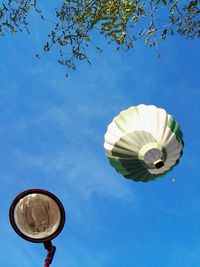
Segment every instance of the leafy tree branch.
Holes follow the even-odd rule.
[[[123,49],[127,51],[133,48],[135,42],[142,38],[147,45],[157,47],[159,40],[165,40],[168,34],[178,34],[190,39],[200,38],[200,0],[187,1],[175,0],[152,0],[148,1],[136,0],[65,0],[60,7],[56,7],[55,12],[55,18],[56,22],[48,36],[48,40],[44,46],[44,52],[37,56],[39,57],[57,47],[59,52],[58,62],[67,68],[75,70],[77,61],[81,60],[86,61],[90,64],[87,54],[87,48],[91,43],[100,53],[102,50],[97,43],[95,46],[95,34],[101,36],[107,40],[108,44],[113,44],[117,50]],[[40,15],[41,19],[45,19],[39,6],[39,0],[29,0],[25,1],[13,0],[3,1],[0,10],[0,35],[4,35],[8,33],[15,33],[24,29],[29,31],[28,16],[32,10]]]

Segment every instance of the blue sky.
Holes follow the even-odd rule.
[[[13,267],[18,266],[23,267],[42,266],[46,253],[41,245],[26,242],[16,235],[9,223],[8,214],[9,206],[16,195],[22,191],[31,188],[42,188],[50,191],[59,197],[65,207],[67,216],[66,225],[59,237],[54,240],[57,250],[52,266],[65,267],[171,267],[199,267],[200,257],[200,195],[199,164],[200,100],[199,41],[187,41],[182,38],[173,38],[160,45],[161,59],[157,58],[155,50],[146,47],[140,42],[131,53],[117,53],[110,47],[105,46],[102,55],[89,50],[91,66],[82,63],[78,64],[76,72],[70,73],[69,79],[65,79],[65,70],[56,63],[55,53],[46,55],[39,60],[33,56],[40,51],[45,37],[45,24],[43,28],[33,20],[31,35],[23,33],[13,36],[1,37],[0,88],[0,178],[1,184],[0,191],[1,199],[0,212],[1,229],[0,260],[1,266]],[[120,176],[109,164],[104,154],[103,143],[107,126],[121,110],[141,103],[152,104],[164,108],[178,120],[184,135],[185,146],[184,153],[179,165],[164,178],[146,184],[129,181]],[[170,182],[172,178],[176,179],[175,183]]]

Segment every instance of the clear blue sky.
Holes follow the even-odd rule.
[[[0,253],[0,267],[36,267],[42,266],[46,253],[41,244],[29,243],[17,236],[9,224],[8,211],[13,198],[22,191],[31,188],[42,188],[53,192],[64,204],[67,215],[66,225],[60,236],[54,240],[57,250],[52,266],[63,267],[199,267],[200,261],[200,193],[199,158],[200,144],[199,140],[200,124],[200,63],[199,41],[187,41],[182,38],[173,38],[160,45],[161,59],[157,58],[155,50],[146,47],[140,42],[131,53],[117,53],[110,47],[104,47],[104,52],[98,55],[92,49],[89,53],[92,65],[78,64],[77,71],[70,74],[69,78],[65,79],[65,70],[56,63],[56,57],[53,52],[39,60],[33,56],[40,51],[46,37],[45,26],[35,22],[33,17],[34,24],[30,35],[23,33],[13,36],[6,36],[0,39],[1,56],[0,69],[0,191],[1,201],[0,210],[1,234]],[[120,176],[109,164],[104,154],[103,143],[107,126],[120,111],[132,105],[137,105],[142,103],[156,105],[164,108],[178,120],[184,135],[185,147],[183,156],[179,165],[164,178],[146,184],[129,181]],[[172,178],[176,179],[175,183],[170,182]]]

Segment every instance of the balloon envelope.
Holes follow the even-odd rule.
[[[183,145],[184,145],[182,138],[183,136],[179,125],[170,114],[167,113],[164,109],[158,108],[152,105],[139,105],[137,106],[128,108],[115,117],[108,127],[105,137],[104,147],[106,151],[106,155],[114,168],[125,177],[137,181],[147,182],[165,174],[169,171],[176,165],[177,165],[182,154]]]

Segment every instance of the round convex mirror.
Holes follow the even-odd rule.
[[[30,241],[35,242],[45,242],[54,238],[59,234],[62,229],[64,225],[65,219],[65,212],[63,206],[57,197],[51,193],[47,191],[39,189],[32,189],[23,192],[16,197],[12,204],[10,208],[10,218],[11,224],[16,232],[23,238]]]

